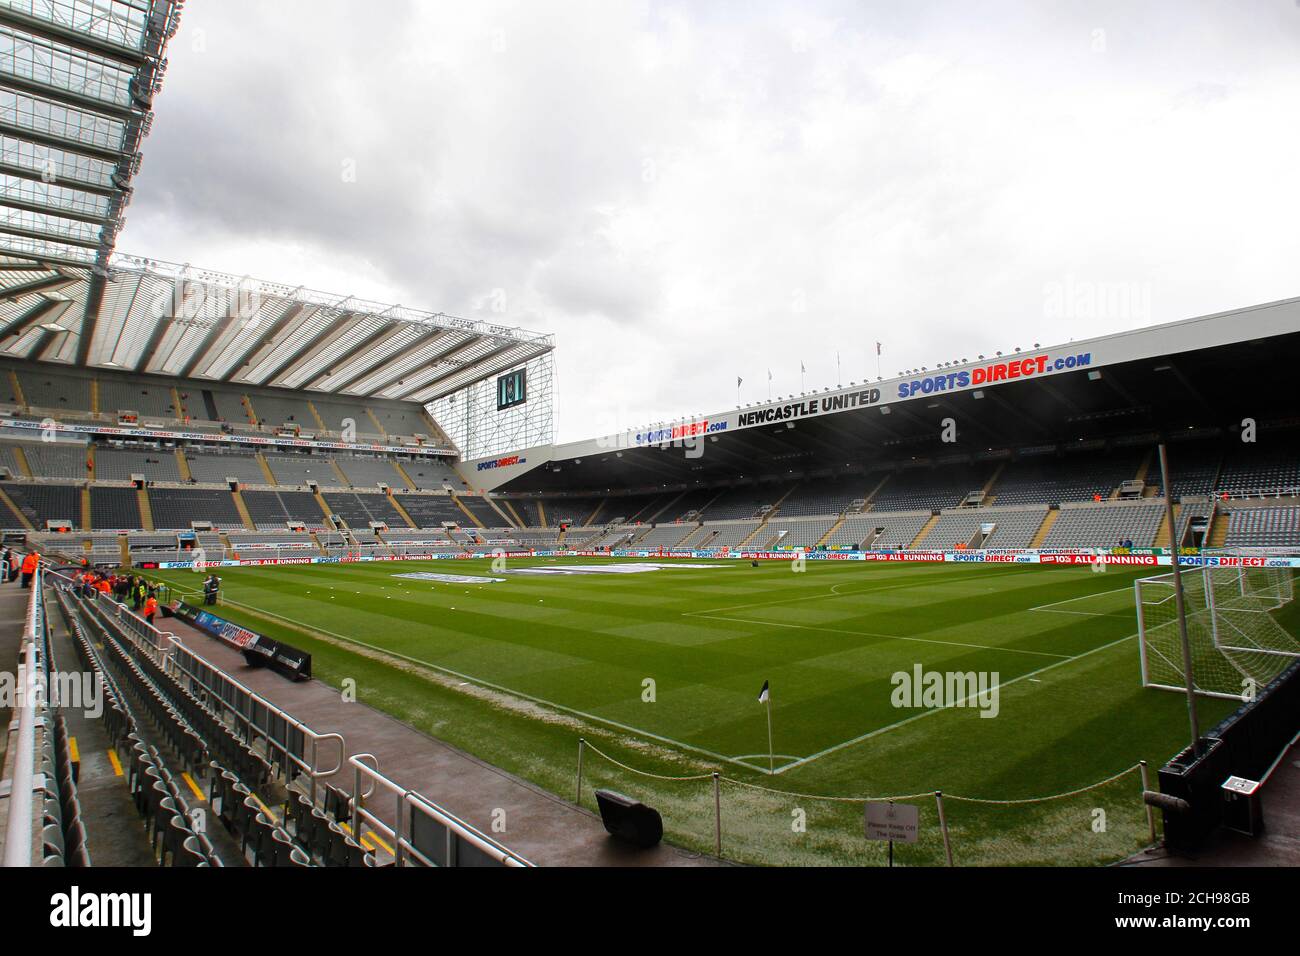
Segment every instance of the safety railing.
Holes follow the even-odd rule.
[[[15,736],[10,745],[15,749],[5,837],[4,867],[22,867],[32,865],[33,818],[33,793],[36,785],[35,772],[36,734],[41,701],[40,656],[42,652],[45,622],[41,584],[43,575],[39,566],[34,572],[19,656],[19,700],[15,700],[18,724]]]
[[[487,866],[530,867],[534,864],[413,790],[405,788],[379,771],[377,758],[370,754],[356,754],[348,759],[354,773],[353,796],[350,803],[354,820],[354,832],[360,832],[362,822],[391,840],[397,866]],[[380,817],[367,803],[373,796],[375,805],[390,800],[394,816],[391,824]]]
[[[220,668],[189,648],[174,634],[155,627],[106,595],[95,593],[91,606],[103,623],[115,625],[119,633],[131,640],[172,676],[189,684],[189,689],[221,720],[231,722],[246,744],[253,748],[260,740],[265,746],[265,754],[287,785],[296,774],[293,769],[307,777],[310,796],[315,800],[317,782],[340,772],[347,751],[344,738],[338,732],[319,733],[228,674]],[[330,767],[320,767],[322,744],[337,744],[337,756]]]

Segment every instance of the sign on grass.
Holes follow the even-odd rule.
[[[877,803],[866,803],[865,816],[865,833],[868,840],[910,843],[917,843],[919,827],[919,808],[913,804]]]

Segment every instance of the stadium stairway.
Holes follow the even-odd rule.
[[[414,529],[418,529],[418,525],[393,493],[392,487],[387,491],[387,497],[389,502],[406,523],[409,528]]]
[[[137,499],[141,520],[142,530],[149,532],[153,532],[155,528],[153,521],[151,505],[146,488],[139,488],[137,491]]]
[[[459,495],[453,494],[452,499],[457,506],[468,518],[472,527],[482,528],[484,527],[481,522],[461,500]],[[485,498],[484,500],[489,501],[495,508],[497,503]],[[522,523],[518,523],[515,527],[523,527]],[[518,516],[515,514],[515,521],[518,522]],[[497,507],[499,514],[501,509]],[[513,509],[509,509],[513,515]]]
[[[21,445],[15,445],[13,450],[15,461],[19,466],[23,476],[29,478],[33,477],[33,473],[28,459],[24,450]]]
[[[909,550],[918,548],[940,519],[940,514],[936,512],[932,514],[912,541],[908,545]]]
[[[339,732],[345,739],[349,754],[368,753],[376,756],[379,769],[403,786],[422,793],[483,832],[491,833],[494,807],[504,811],[510,823],[509,847],[540,866],[713,866],[727,864],[665,844],[644,851],[609,838],[598,816],[463,752],[358,701],[340,707],[338,690],[316,679],[290,683],[267,668],[249,668],[238,651],[173,618],[165,624],[187,646],[277,706],[322,733]],[[348,774],[333,779],[346,795],[354,782]],[[372,808],[389,824],[391,810],[378,804]]]
[[[416,485],[405,470],[400,462],[396,459],[392,459],[391,463],[401,482],[403,487],[409,489],[414,489]],[[411,527],[417,527],[413,523]],[[407,520],[410,520],[408,516]]]
[[[278,483],[275,478],[266,459],[261,451],[257,451],[254,456],[266,480],[266,484],[271,487],[277,487]]]
[[[1032,539],[1029,546],[1032,549],[1036,549],[1041,548],[1043,542],[1060,515],[1060,508],[1049,508],[1041,524]]]
[[[306,404],[313,419],[316,422],[316,426],[320,429],[322,433],[328,433],[329,430],[314,403],[308,400]]]
[[[6,492],[0,487],[0,501],[12,514],[17,521],[19,526],[29,531],[35,530],[31,521],[24,513],[20,511]]]
[[[89,483],[81,488],[80,497],[81,529],[89,531],[93,528],[92,520],[93,516],[92,514],[91,493]]]
[[[241,493],[240,489],[236,486],[231,493],[235,507],[246,530],[252,531],[256,531],[256,525],[253,520]],[[223,543],[228,544],[228,540],[223,533]]]

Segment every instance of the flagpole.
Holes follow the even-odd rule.
[[[769,688],[766,704],[767,712],[767,718],[769,745],[769,773],[774,776],[774,759],[772,729],[771,700],[771,693]]]

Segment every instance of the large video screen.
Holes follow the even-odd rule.
[[[497,381],[497,409],[502,410],[525,403],[527,399],[526,386],[526,368],[520,368],[501,375]]]

